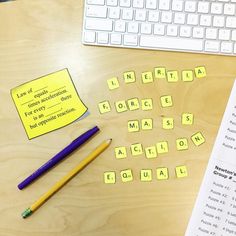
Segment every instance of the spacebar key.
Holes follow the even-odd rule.
[[[179,38],[165,37],[151,36],[141,35],[140,38],[140,46],[143,47],[166,49],[181,50],[201,51],[203,50],[203,44],[202,40]]]

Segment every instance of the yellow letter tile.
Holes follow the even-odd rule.
[[[152,110],[153,108],[153,102],[151,98],[146,98],[148,99],[142,99],[141,102],[141,106],[143,111]]]
[[[197,78],[202,78],[206,77],[206,70],[204,66],[199,66],[201,67],[196,67],[195,70],[195,74]]]
[[[137,120],[131,120],[133,121],[128,121],[128,132],[138,132],[140,130],[139,125],[139,121]]]
[[[174,119],[172,118],[168,118],[166,117],[162,119],[162,125],[163,129],[173,129],[174,127]]]
[[[142,80],[142,82],[145,83],[152,83],[153,81],[153,76],[152,72],[144,72],[141,74]]]
[[[131,153],[133,156],[137,156],[142,154],[143,153],[143,149],[142,144],[138,143],[134,144],[132,144],[131,147]]]
[[[163,167],[159,167],[161,168],[157,168],[157,179],[160,180],[165,180],[169,178],[168,169],[169,168]]]
[[[185,166],[177,166],[175,169],[177,178],[187,177],[188,175],[187,171],[187,167]]]
[[[127,71],[129,72],[124,72],[123,76],[125,83],[132,83],[136,81],[136,77],[134,71]]]
[[[160,79],[165,79],[166,77],[166,69],[163,67],[158,67],[154,68],[154,70],[155,78]]]
[[[148,159],[155,158],[157,157],[157,151],[155,146],[149,146],[151,147],[146,147],[145,150],[145,154]]]
[[[121,147],[116,147],[115,150],[115,155],[117,159],[122,159],[127,157],[127,154],[126,147],[120,146]]]
[[[187,150],[188,148],[188,142],[187,138],[180,138],[176,140],[176,146],[177,150],[181,151],[182,150]]]
[[[177,82],[178,80],[178,71],[168,71],[167,74],[167,81],[170,82]]]
[[[191,113],[183,113],[182,116],[181,120],[183,125],[192,125],[194,120],[194,115]]]
[[[116,183],[116,175],[114,171],[110,171],[108,172],[104,172],[104,183],[108,184],[112,184]]]
[[[195,134],[191,136],[191,138],[193,142],[196,146],[199,146],[205,142],[205,139],[201,133],[202,132],[199,132],[195,133]]]
[[[127,100],[128,107],[130,111],[136,110],[140,108],[140,106],[138,98],[134,98]]]
[[[119,87],[119,82],[117,78],[118,77],[114,77],[112,78],[107,80],[107,83],[110,90],[113,90]]]
[[[131,169],[127,169],[120,172],[120,173],[122,181],[123,182],[128,182],[133,181],[133,177],[132,170]]]
[[[168,151],[168,142],[166,141],[160,141],[162,142],[158,142],[156,145],[157,149],[157,153],[160,154],[164,153],[168,153],[169,149]]]
[[[115,102],[115,106],[118,113],[120,113],[128,110],[126,103],[126,101],[124,100],[120,101]]]
[[[142,169],[140,172],[140,177],[141,181],[145,182],[152,181],[152,170],[150,169]]]
[[[99,110],[101,114],[106,113],[111,111],[111,107],[110,106],[109,101],[105,101],[101,102],[98,104]]]
[[[185,82],[193,81],[194,77],[193,75],[193,71],[191,70],[184,70],[186,71],[182,71],[182,80]]]
[[[160,100],[161,98],[161,106],[164,107],[171,107],[173,105],[172,98],[170,95],[165,95],[167,96],[161,96]]]
[[[153,128],[153,120],[149,118],[145,118],[147,119],[143,119],[142,118],[141,123],[142,130],[152,130]]]

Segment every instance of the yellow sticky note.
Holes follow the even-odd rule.
[[[143,72],[141,75],[143,84],[144,83],[152,83],[153,81],[153,76],[152,72],[148,71],[149,72]]]
[[[158,142],[156,145],[158,155],[159,154],[168,153],[169,149],[168,146],[168,142],[166,141],[160,141],[162,142]]]
[[[199,132],[195,133],[195,134],[191,136],[191,139],[196,146],[199,146],[205,142],[205,139],[201,132]]]
[[[188,175],[187,168],[184,164],[183,166],[177,166],[175,169],[176,174],[177,178],[181,178],[189,176]]]
[[[31,139],[54,130],[65,126],[73,122],[86,113],[87,108],[80,99],[67,69],[64,69],[42,77],[19,86],[11,90],[11,94],[29,139]]]
[[[109,101],[103,101],[102,103],[101,101],[98,105],[100,113],[103,114],[111,111],[111,107]]]
[[[142,130],[152,130],[153,128],[153,120],[150,118],[146,118],[141,120],[141,124]]]
[[[139,121],[137,120],[130,120],[132,121],[128,121],[128,132],[138,132],[140,130],[139,125]]]
[[[172,96],[171,95],[167,95],[165,96],[161,96],[160,101],[161,99],[161,106],[164,107],[169,107],[173,106]]]
[[[127,100],[127,104],[130,111],[137,110],[141,107],[140,106],[138,98],[134,98]]]
[[[185,125],[192,125],[194,120],[194,115],[191,113],[183,113],[181,119],[182,124]]]
[[[195,70],[195,74],[196,78],[202,78],[206,77],[207,73],[206,75],[206,68],[203,66],[199,66],[201,67],[196,67]]]
[[[143,111],[152,110],[153,108],[153,102],[151,98],[146,98],[148,99],[142,99],[141,102],[141,106]]]
[[[113,78],[107,80],[107,83],[110,90],[115,90],[113,89],[119,88],[119,82],[117,77],[113,77]]]
[[[115,102],[116,111],[119,113],[124,112],[128,110],[126,103],[126,101],[124,100],[120,101]]]
[[[177,82],[178,80],[178,71],[168,71],[167,74],[167,81],[170,82]]]
[[[129,72],[125,72],[124,71],[123,76],[125,83],[134,83],[136,80],[135,72],[133,71],[127,71]]]
[[[115,147],[115,157],[118,159],[123,159],[127,157],[127,152],[126,147],[122,146],[118,147]]]
[[[163,167],[159,167],[161,168],[157,168],[157,173],[156,171],[157,175],[157,179],[160,180],[165,180],[169,178],[168,169],[169,168]]]
[[[160,79],[165,79],[166,77],[166,69],[163,67],[158,67],[154,68],[154,70],[155,78]]]
[[[191,70],[184,70],[186,71],[182,71],[182,80],[185,82],[189,82],[194,80],[194,78],[193,71]]]
[[[142,154],[143,152],[143,148],[141,143],[135,143],[137,144],[132,144],[130,148],[131,148],[131,153],[133,156],[137,156]]]
[[[108,184],[112,184],[116,183],[116,173],[114,171],[110,171],[108,172],[104,172],[104,183]]]
[[[172,118],[168,118],[166,117],[162,119],[162,125],[163,129],[173,129],[174,127],[174,119]]]
[[[142,169],[140,172],[140,178],[142,182],[147,182],[152,181],[152,170],[150,169]]]
[[[145,154],[148,159],[156,158],[157,156],[157,151],[155,146],[148,146],[150,147],[146,147],[145,150]]]
[[[177,150],[181,151],[182,150],[187,150],[188,148],[188,142],[187,138],[180,138],[176,140],[176,146]]]
[[[133,177],[132,170],[131,169],[127,169],[125,170],[124,170],[120,172],[122,182],[128,182],[133,181]]]

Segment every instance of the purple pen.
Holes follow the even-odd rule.
[[[44,164],[32,174],[29,176],[17,186],[21,190],[27,186],[34,181],[43,174],[57,164],[67,156],[93,136],[93,135],[99,131],[99,128],[96,126],[91,129],[87,131],[81,135],[73,141],[61,151],[58,153],[52,158],[49,161]]]

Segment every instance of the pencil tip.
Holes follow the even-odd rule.
[[[25,218],[26,218],[32,214],[32,212],[30,208],[28,208],[22,213],[22,217]]]

